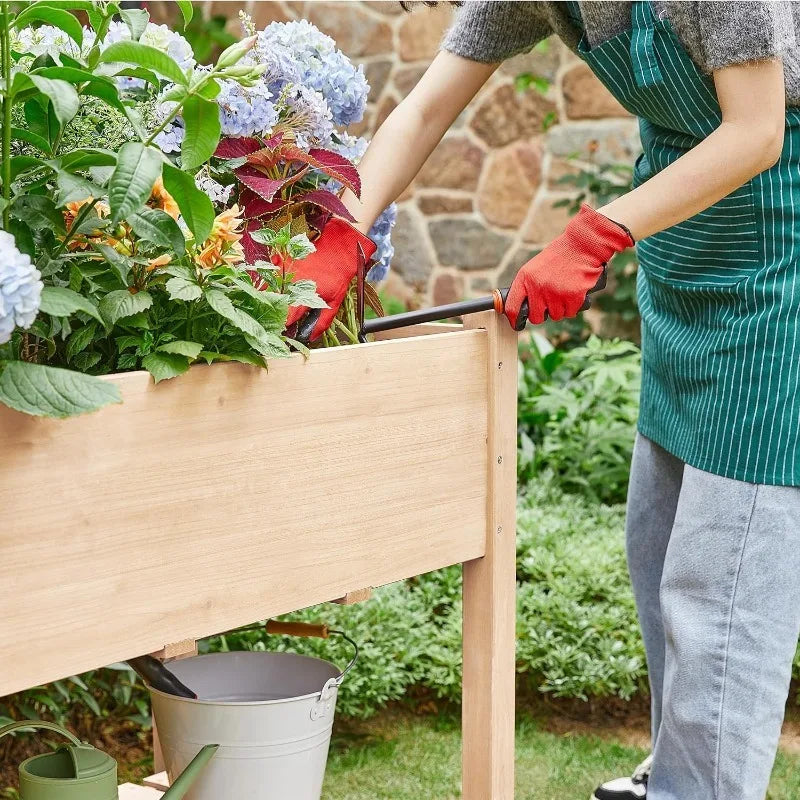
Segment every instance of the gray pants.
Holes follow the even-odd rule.
[[[638,435],[634,451],[628,502],[627,535],[628,562],[647,653],[652,699],[653,768],[647,794],[648,800],[764,800],[776,752],[800,625],[800,488],[749,484],[707,473],[685,464],[649,440]]]

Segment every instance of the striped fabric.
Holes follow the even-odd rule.
[[[800,208],[795,220],[794,198],[800,197],[800,111],[787,111],[785,145],[779,162],[707,210],[639,243],[638,295],[642,320],[643,379],[639,431],[694,467],[723,476],[756,483],[800,486]],[[657,20],[648,2],[633,3],[632,28],[590,50],[583,40],[578,53],[624,106],[639,118],[644,152],[635,165],[634,185],[639,185],[707,137],[722,121],[713,82],[695,67],[667,20]]]

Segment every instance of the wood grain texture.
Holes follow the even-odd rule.
[[[108,377],[120,386],[125,403],[90,415],[63,421],[34,419],[0,407],[0,608],[0,696],[161,648],[188,638],[195,639],[345,595],[353,586],[376,586],[483,555],[486,546],[487,484],[487,332],[472,330],[318,351],[305,363],[300,357],[271,363],[269,374],[237,364],[198,366],[179,379],[154,386],[146,372]]]
[[[505,319],[492,311],[468,318],[467,326],[483,326],[489,333],[488,370],[488,450],[489,460],[485,556],[463,564],[463,749],[463,800],[514,800],[514,760],[516,565],[516,462],[517,336]]]

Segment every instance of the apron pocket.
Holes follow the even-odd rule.
[[[760,263],[760,249],[754,204],[752,182],[748,182],[716,204],[685,221],[638,242],[637,252],[641,266],[648,275],[663,282],[683,287],[723,287],[738,283],[750,276]]]

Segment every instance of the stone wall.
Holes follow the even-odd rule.
[[[631,162],[639,149],[636,123],[589,72],[588,68],[553,38],[545,46],[504,63],[449,132],[399,202],[399,214],[394,236],[396,254],[386,291],[413,306],[454,301],[509,284],[518,267],[562,230],[567,213],[552,204],[568,194],[557,178],[576,168],[575,156],[603,163]],[[431,9],[419,3],[412,13],[404,13],[397,2],[336,2],[325,0],[271,2],[255,1],[247,5],[259,28],[272,20],[307,18],[332,37],[355,62],[363,62],[372,88],[367,116],[354,132],[369,135],[412,89],[432,59],[453,12],[447,3]],[[520,73],[534,73],[551,83],[546,95],[533,87],[519,93],[513,81]],[[213,3],[213,12],[239,10],[236,3]]]

